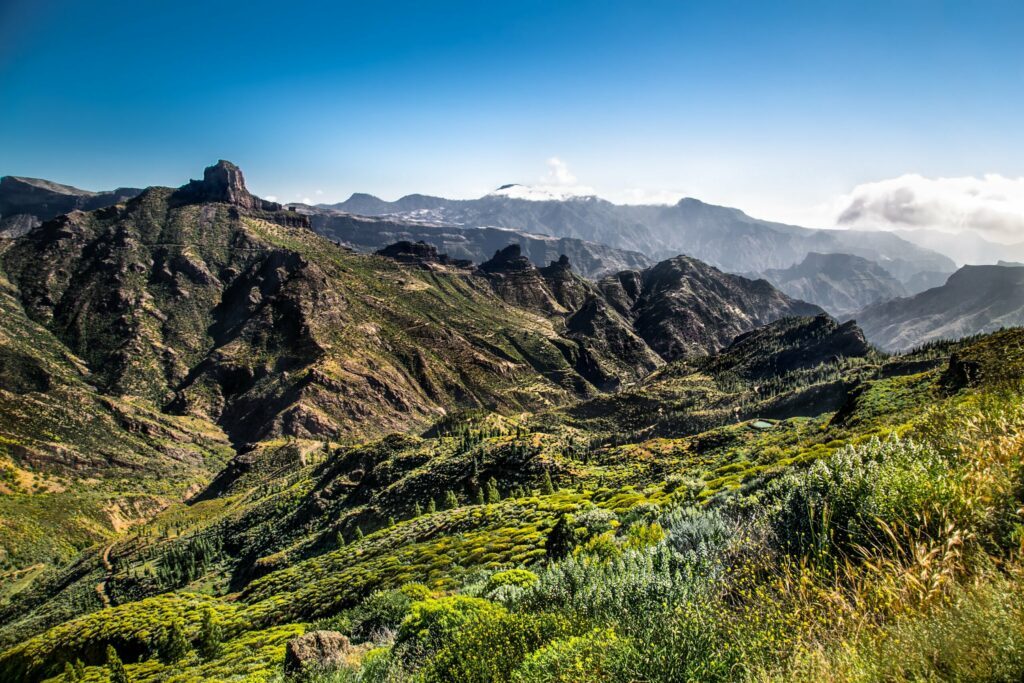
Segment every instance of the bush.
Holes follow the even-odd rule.
[[[461,627],[420,672],[420,679],[428,683],[458,681],[462,683],[495,683],[509,680],[528,654],[551,640],[568,634],[571,630],[569,622],[562,615],[526,613],[519,614],[501,611],[481,613]]]
[[[627,641],[620,639],[611,628],[597,629],[584,635],[555,640],[528,656],[511,678],[516,683],[596,683],[614,678],[615,660],[628,645]]]
[[[847,446],[826,460],[818,460],[805,472],[781,479],[776,485],[784,491],[779,512],[774,521],[775,531],[785,549],[798,553],[809,552],[823,557],[831,553],[849,554],[858,547],[877,544],[885,540],[882,524],[917,523],[930,511],[942,516],[958,507],[954,498],[953,471],[948,462],[933,449],[908,440],[893,438],[882,443],[876,439],[860,447]]]
[[[539,579],[537,575],[529,570],[521,569],[510,569],[512,570],[500,571],[495,573],[490,576],[486,585],[484,592],[489,593],[501,587],[507,586],[522,587],[528,587],[537,583]]]
[[[395,645],[400,647],[406,658],[422,658],[443,647],[458,630],[469,622],[481,619],[486,616],[504,613],[506,609],[485,599],[463,596],[451,596],[412,603],[408,616],[401,623]]]

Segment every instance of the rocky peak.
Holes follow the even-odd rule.
[[[417,264],[423,266],[428,266],[432,264],[447,265],[464,268],[472,267],[472,262],[468,260],[450,258],[447,254],[438,252],[436,247],[423,241],[414,242],[407,240],[402,240],[378,250],[375,254],[395,260],[402,263]]]
[[[580,308],[587,299],[597,293],[593,285],[579,276],[573,270],[569,258],[563,254],[557,261],[551,261],[549,265],[539,269],[540,274],[547,284],[558,303],[571,312]]]
[[[535,270],[535,268],[528,258],[522,255],[520,245],[518,244],[512,244],[504,248],[497,250],[491,259],[480,265],[480,269],[487,273],[508,273]]]
[[[568,257],[564,253],[555,261],[551,261],[549,265],[541,269],[542,273],[545,278],[554,277],[564,277],[572,273],[572,266]]]
[[[278,211],[282,208],[280,204],[264,200],[253,195],[246,189],[243,173],[237,165],[225,160],[219,160],[215,165],[205,168],[203,180],[192,180],[178,190],[177,195],[182,199],[190,203],[211,202],[227,203],[246,210],[267,211]]]

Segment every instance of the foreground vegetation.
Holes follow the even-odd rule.
[[[188,506],[174,506],[108,547],[109,573],[95,550],[61,573],[45,575],[13,597],[1,634],[7,644],[0,661],[3,680],[104,681],[281,680],[285,643],[301,633],[317,629],[344,632],[352,645],[331,669],[288,674],[291,679],[327,681],[726,681],[1020,680],[1024,671],[1024,566],[1021,561],[1024,470],[1024,334],[1008,331],[891,360],[844,361],[840,374],[861,373],[861,384],[837,414],[725,423],[706,431],[667,437],[664,414],[623,444],[609,431],[581,429],[579,412],[502,416],[480,413],[443,421],[426,437],[395,437],[343,449],[287,441],[266,444],[256,465],[218,488],[220,495]],[[718,386],[714,369],[677,367],[638,392],[678,398]],[[95,582],[103,578],[115,606],[96,605]],[[733,371],[728,393],[743,392],[744,374]]]

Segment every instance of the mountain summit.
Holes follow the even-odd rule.
[[[267,211],[278,211],[283,208],[280,204],[262,199],[251,194],[246,187],[242,171],[237,165],[225,160],[219,160],[215,165],[205,168],[202,180],[193,180],[179,189],[177,194],[179,198],[184,198],[191,203],[218,202],[232,204],[248,210]]]

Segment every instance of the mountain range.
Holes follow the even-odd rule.
[[[913,244],[892,233],[876,231],[812,229],[755,219],[736,209],[707,204],[687,197],[674,205],[617,205],[596,197],[522,198],[530,194],[510,193],[505,189],[474,200],[452,200],[422,195],[409,195],[390,203],[367,194],[355,194],[344,202],[323,207],[349,213],[470,227],[506,227],[555,236],[574,238],[639,252],[658,260],[680,254],[691,256],[729,272],[749,273],[789,267],[802,261],[810,253],[847,253],[875,261],[905,285],[923,289],[939,282],[956,268],[952,260],[938,253]]]
[[[260,199],[248,191],[240,168],[221,160],[184,185],[98,195],[16,179],[6,184],[29,199],[4,204],[20,222],[0,246],[0,681],[365,680],[481,681],[731,679],[766,655],[807,664],[797,639],[819,656],[823,638],[840,626],[856,644],[868,619],[903,628],[918,595],[929,619],[962,594],[946,582],[1016,561],[1020,467],[1006,430],[1019,423],[1019,395],[1007,393],[1024,379],[1024,332],[997,328],[1021,323],[1024,267],[964,266],[939,286],[911,296],[894,273],[861,255],[813,251],[758,278],[730,273],[690,255],[647,256],[576,237],[550,238],[527,231],[439,225],[438,216],[366,217]],[[790,235],[794,254],[822,236],[776,230],[725,210],[753,247]],[[701,226],[718,226],[719,208],[682,203]],[[548,209],[590,221],[572,198]],[[499,200],[542,204],[518,188],[506,188]],[[961,430],[976,429],[979,441],[961,450]],[[826,313],[859,309],[848,321]]]

